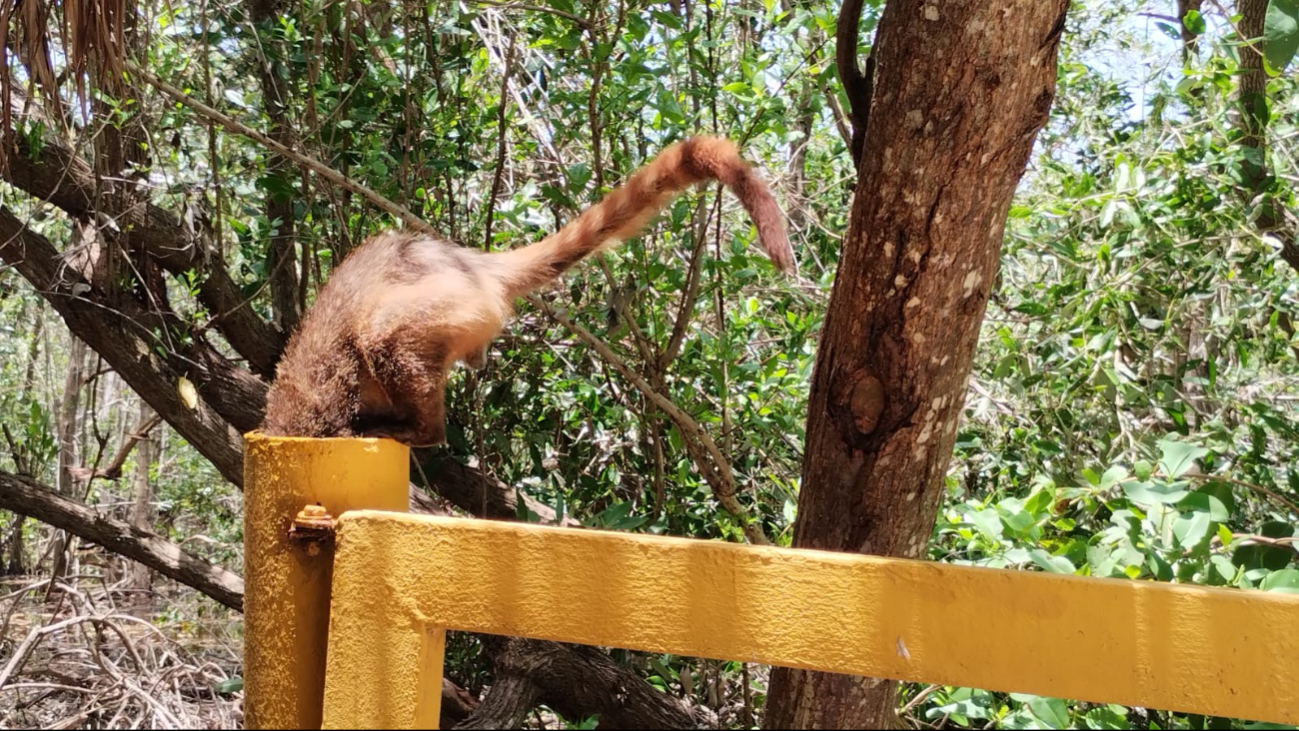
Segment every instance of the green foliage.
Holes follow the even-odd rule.
[[[1264,56],[1270,66],[1278,72],[1286,69],[1299,49],[1299,3],[1294,0],[1270,0],[1265,21],[1265,35]]]

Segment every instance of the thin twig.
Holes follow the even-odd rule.
[[[705,478],[711,473],[713,490],[724,508],[740,522],[746,535],[753,544],[770,545],[769,541],[756,523],[751,522],[744,507],[736,500],[736,485],[730,464],[725,458],[717,445],[697,421],[668,398],[655,389],[629,366],[607,345],[581,325],[571,320],[539,297],[530,294],[524,298],[532,304],[566,327],[599,353],[604,359],[671,418],[685,434],[692,436],[703,448],[709,457],[710,465],[701,464],[705,469]]]
[[[497,201],[502,186],[507,146],[507,113],[510,78],[514,64],[516,45],[516,37],[511,35],[502,76],[502,85],[498,110],[498,143],[496,165],[489,196],[485,222],[484,251],[490,251],[492,242],[494,218]]]
[[[1257,492],[1288,508],[1294,514],[1299,515],[1299,505],[1287,498],[1264,486],[1221,475],[1189,474],[1182,474],[1181,478],[1203,482],[1218,481],[1243,487]]]
[[[320,176],[368,200],[373,204],[414,229],[433,234],[432,227],[407,208],[394,202],[321,162],[290,149],[258,131],[197,100],[145,70],[128,61],[127,66],[128,70],[176,101],[217,122],[232,132],[245,136],[278,154],[303,166]]]
[[[508,2],[500,2],[496,0],[472,0],[476,3],[504,9],[519,9],[550,14],[570,20],[584,30],[590,26],[586,20],[573,14],[553,8],[527,4]]]

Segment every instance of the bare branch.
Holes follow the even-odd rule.
[[[107,466],[101,467],[89,467],[81,466],[69,468],[72,476],[80,480],[87,481],[97,478],[115,480],[120,478],[126,460],[139,442],[149,437],[149,432],[161,422],[161,417],[156,413],[139,424],[129,433],[116,454]]]
[[[135,560],[233,609],[242,610],[243,580],[238,575],[196,557],[157,535],[134,528],[128,524],[100,514],[92,508],[57,495],[52,489],[25,477],[0,472],[0,506],[37,519],[97,544],[113,552]]]
[[[874,63],[873,55],[867,59],[864,73],[857,63],[857,49],[859,28],[863,4],[861,0],[845,0],[838,17],[836,37],[836,60],[840,77],[850,104],[849,112],[852,123],[852,140],[851,144],[854,166],[859,166],[862,158],[873,93]]]
[[[151,204],[139,202],[123,209],[99,209],[101,202],[115,203],[130,197],[117,195],[97,195],[101,188],[118,184],[112,181],[97,179],[88,163],[56,140],[45,140],[37,147],[20,138],[17,152],[8,156],[2,175],[4,180],[37,198],[51,203],[76,218],[92,218],[98,222],[128,232],[128,245],[141,249],[172,274],[183,275],[191,271],[199,272],[198,299],[211,314],[212,323],[238,353],[247,359],[254,371],[262,375],[271,375],[285,343],[285,336],[255,312],[215,255],[213,244],[182,220]]]
[[[0,207],[0,260],[11,265],[58,311],[70,330],[103,357],[121,377],[232,483],[242,485],[242,438],[220,414],[202,398],[191,408],[180,395],[178,385],[186,369],[201,392],[218,393],[220,388],[206,389],[208,370],[191,361],[191,368],[177,369],[175,362],[185,362],[176,354],[160,355],[157,344],[144,322],[164,328],[169,324],[128,301],[113,301],[66,267],[59,252],[49,240],[29,229],[6,208]],[[221,357],[213,351],[204,356],[208,363],[219,366]],[[191,351],[211,350],[197,337]]]

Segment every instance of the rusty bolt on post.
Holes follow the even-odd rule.
[[[308,555],[313,556],[319,555],[322,544],[332,543],[334,539],[335,520],[322,505],[306,505],[296,516],[288,532],[288,536],[290,540],[305,546]]]

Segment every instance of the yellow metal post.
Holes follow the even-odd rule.
[[[426,728],[440,683],[440,628],[741,661],[1283,723],[1299,723],[1299,599],[1297,595],[992,569],[886,558],[484,521],[359,511],[340,517],[324,718],[325,728]]]
[[[245,576],[244,627],[245,727],[251,729],[278,728],[320,728],[334,547],[327,543],[312,549],[287,537],[294,518],[305,506],[319,504],[334,518],[346,511],[365,508],[406,512],[408,505],[409,449],[390,440],[277,438],[252,433],[245,436]]]

